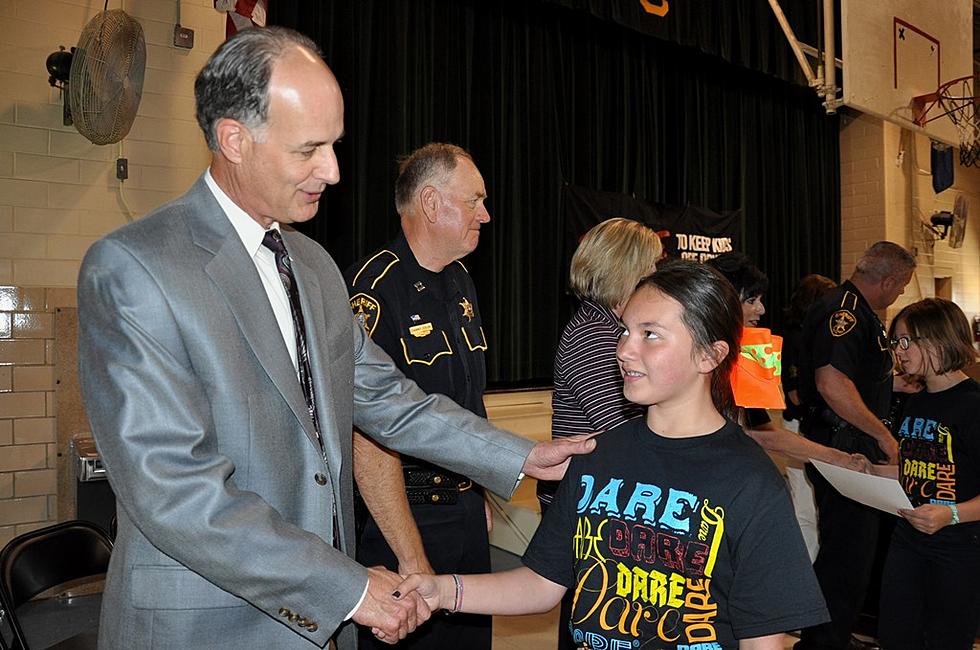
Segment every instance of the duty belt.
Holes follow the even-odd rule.
[[[456,503],[460,493],[472,488],[472,481],[464,477],[448,472],[439,470],[408,466],[403,467],[407,500],[409,504],[414,505],[428,504],[433,505],[451,505]]]

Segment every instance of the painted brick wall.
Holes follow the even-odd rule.
[[[84,0],[7,0],[0,4],[0,234],[0,285],[56,287],[73,287],[83,253],[95,239],[176,195],[191,184],[209,160],[193,115],[193,78],[209,54],[224,38],[224,17],[213,9],[210,0],[183,0],[181,23],[196,30],[194,50],[181,50],[171,46],[176,4],[169,0],[131,0],[122,4],[144,27],[147,45],[147,66],[140,110],[129,136],[119,145],[95,146],[70,127],[63,126],[60,91],[48,86],[44,60],[61,45],[74,46],[83,27],[102,5]],[[121,156],[129,159],[129,179],[122,185],[116,180],[114,161]]]
[[[886,210],[885,180],[882,170],[884,151],[884,131],[882,121],[865,115],[855,117],[844,116],[840,138],[841,180],[841,279],[849,277],[856,261],[868,246],[884,237]]]
[[[936,278],[952,278],[952,300],[958,304],[970,318],[980,313],[980,169],[959,166],[958,153],[954,150],[954,185],[938,194],[933,191],[930,161],[930,140],[917,134],[913,144],[907,144],[905,178],[912,207],[907,216],[908,228],[911,245],[917,249],[920,267],[919,278],[919,297],[911,289],[906,293],[914,298],[934,295]],[[924,237],[918,222],[941,210],[952,211],[956,195],[963,193],[971,205],[963,246],[953,250],[946,241],[931,241],[932,237]]]
[[[61,45],[76,46],[81,30],[103,5],[86,0],[0,0],[0,546],[15,534],[57,520],[55,460],[53,324],[55,308],[73,305],[77,271],[85,251],[94,240],[184,191],[207,165],[208,155],[193,115],[193,77],[224,37],[224,16],[214,10],[211,0],[181,0],[181,24],[195,30],[195,48],[189,51],[171,46],[177,5],[171,0],[128,0],[111,3],[112,8],[123,8],[143,25],[147,46],[147,65],[141,104],[131,132],[121,145],[93,146],[71,127],[62,125],[61,92],[48,86],[44,60]],[[129,158],[129,179],[122,185],[115,179],[115,159]]]
[[[872,243],[881,239],[887,239],[903,245],[915,253],[918,263],[917,271],[905,294],[884,315],[889,318],[905,305],[921,298],[935,296],[936,278],[951,278],[952,298],[971,319],[980,312],[980,169],[959,167],[957,153],[954,186],[938,194],[933,191],[930,164],[930,142],[927,137],[902,130],[899,126],[871,116],[853,114],[843,120],[841,132],[841,169],[842,245],[841,278],[848,277],[861,253]],[[946,241],[936,241],[922,230],[920,223],[939,210],[950,210],[958,192],[963,192],[970,201],[972,214],[968,220],[966,236],[962,248],[952,250]]]

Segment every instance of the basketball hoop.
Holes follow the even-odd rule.
[[[920,127],[943,117],[948,117],[957,130],[959,137],[960,163],[965,166],[980,166],[980,95],[975,94],[980,85],[976,76],[967,76],[952,80],[941,85],[935,92],[917,96],[913,98],[910,105],[915,123]]]

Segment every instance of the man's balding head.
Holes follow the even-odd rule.
[[[209,150],[218,151],[216,124],[222,118],[234,119],[256,131],[264,125],[268,117],[269,96],[268,91],[275,64],[285,55],[300,47],[320,58],[321,54],[315,43],[303,34],[283,27],[268,27],[241,30],[227,40],[213,53],[195,80],[196,119],[203,130]]]

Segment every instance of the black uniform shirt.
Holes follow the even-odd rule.
[[[485,352],[487,348],[473,282],[461,261],[453,262],[437,274],[420,267],[403,233],[386,247],[356,263],[345,271],[353,313],[373,340],[390,355],[399,369],[425,392],[444,394],[477,415],[486,416],[483,398],[486,382]]]
[[[803,402],[809,406],[822,407],[826,405],[816,388],[815,370],[829,364],[851,379],[868,409],[881,419],[888,416],[892,389],[893,359],[884,327],[866,300],[850,281],[846,281],[811,306],[804,321],[799,363],[799,389]]]

